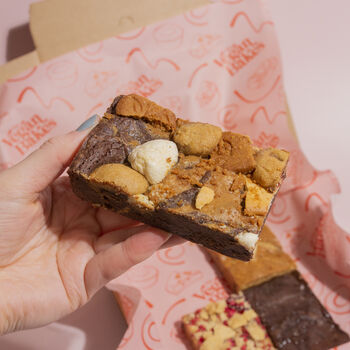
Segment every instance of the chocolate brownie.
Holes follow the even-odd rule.
[[[261,149],[253,146],[249,137],[231,132],[223,132],[219,127],[204,123],[186,121],[178,118],[170,111],[141,96],[132,94],[116,98],[99,123],[90,133],[73,160],[68,172],[74,192],[81,198],[99,206],[114,210],[126,216],[163,229],[226,255],[243,260],[251,260],[258,237],[275,196],[284,177],[289,154],[285,151],[271,148]]]
[[[329,314],[320,303],[297,271],[278,277],[257,286],[252,287],[244,291],[245,296],[264,324],[276,348],[286,350],[326,350],[350,341],[349,336],[340,329],[334,322]]]

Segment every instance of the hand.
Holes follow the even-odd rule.
[[[86,129],[51,139],[21,162],[11,168],[0,173],[0,334],[40,326],[56,320],[70,313],[86,303],[96,291],[131,267],[147,258],[167,241],[170,235],[160,230],[143,225],[103,209],[95,209],[89,204],[80,200],[72,193],[68,177],[59,177],[70,162],[75,152],[90,129]]]

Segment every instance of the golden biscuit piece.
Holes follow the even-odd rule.
[[[248,136],[237,134],[230,132],[223,132],[222,139],[219,143],[217,147],[211,155],[211,157],[217,164],[230,171],[233,171],[239,173],[248,173],[254,170],[256,166],[256,162],[254,158],[254,149],[252,145],[251,140]]]
[[[134,94],[132,94],[121,97],[115,109],[115,114],[123,116],[130,116],[138,119],[142,119],[147,121],[154,125],[160,126],[169,131],[173,131],[176,127],[176,117],[174,113],[168,109],[160,106],[146,98],[142,96]]]
[[[253,180],[257,183],[269,190],[274,192],[274,190],[284,176],[284,172],[289,158],[289,154],[287,151],[271,148],[259,151],[256,157],[256,168],[253,174]]]
[[[273,198],[273,194],[270,193],[263,188],[255,184],[247,177],[246,185],[247,189],[245,200],[245,208],[244,210],[246,215],[263,215],[267,214]]]
[[[116,188],[130,195],[142,194],[146,191],[149,185],[145,177],[133,169],[122,164],[112,163],[114,164],[105,164],[94,170],[94,171],[89,178],[94,181],[98,183],[102,183],[108,186]]]
[[[174,136],[174,140],[178,146],[180,151],[187,155],[208,156],[214,149],[218,144],[220,140],[222,135],[222,131],[219,127],[212,125],[204,123],[192,123],[188,122],[190,123],[185,123],[178,127]]]

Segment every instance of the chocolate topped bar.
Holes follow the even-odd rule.
[[[265,225],[262,230],[259,241],[258,241],[254,257],[255,258],[248,262],[243,262],[236,259],[230,258],[216,252],[209,250],[207,251],[213,259],[217,267],[228,283],[232,291],[236,292],[260,284],[273,278],[290,272],[296,270],[296,266],[292,258],[284,252],[280,244],[275,236],[269,228]]]
[[[228,299],[210,303],[205,307],[193,313],[183,316],[182,321],[185,333],[190,342],[193,349],[198,350],[271,350],[275,349],[262,324],[258,316],[245,299],[242,293],[237,294],[232,294]]]
[[[218,127],[210,124],[190,122],[175,117],[174,113],[141,96],[133,94],[116,98],[99,123],[90,133],[75,157],[68,171],[74,192],[81,198],[99,206],[114,210],[126,216],[163,229],[226,255],[247,261],[252,257],[258,237],[275,196],[285,175],[285,170],[289,155],[286,151],[271,148],[260,149],[253,146],[248,136],[223,131]]]
[[[334,322],[329,314],[320,303],[312,292],[307,284],[301,277],[297,271],[273,279],[260,285],[252,287],[244,291],[244,295],[257,313],[265,326],[276,348],[286,350],[326,350],[350,341],[349,336],[340,329]]]

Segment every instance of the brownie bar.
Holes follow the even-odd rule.
[[[121,214],[176,234],[226,255],[247,261],[252,257],[258,237],[275,196],[285,175],[285,170],[289,156],[287,151],[270,148],[260,149],[253,146],[249,137],[231,132],[224,132],[219,128],[210,124],[189,122],[178,118],[170,111],[141,96],[136,95],[118,96],[113,102],[100,122],[90,133],[72,162],[68,172],[74,192],[81,198],[99,206],[114,210]]]
[[[211,303],[202,309],[196,311],[183,317],[182,321],[185,333],[191,344],[193,350],[251,350],[258,349],[270,350],[274,349],[271,341],[267,334],[265,329],[258,316],[245,299],[242,293],[237,294],[233,294],[226,300]]]
[[[334,322],[329,314],[317,299],[299,273],[295,271],[293,272],[276,278],[257,286],[255,286],[244,291],[245,296],[254,309],[258,314],[266,328],[276,348],[286,350],[325,350],[340,345],[349,341],[349,336],[340,329]]]
[[[248,262],[243,262],[236,259],[230,258],[210,250],[207,251],[213,259],[217,267],[224,277],[233,292],[243,290],[262,283],[273,278],[290,272],[296,269],[296,265],[290,256],[284,252],[280,244],[275,236],[269,228],[265,225],[262,230],[255,252],[254,259]]]

